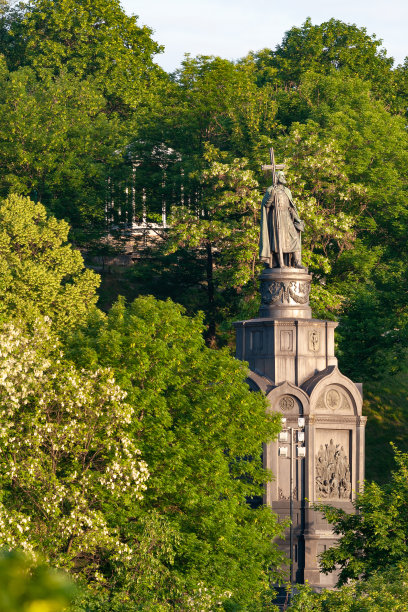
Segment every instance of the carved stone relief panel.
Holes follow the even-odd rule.
[[[296,405],[295,399],[288,395],[284,395],[279,401],[279,408],[283,411],[289,411],[294,409]]]
[[[324,403],[326,407],[332,410],[336,410],[340,408],[343,399],[347,402],[346,398],[342,398],[342,397],[338,390],[334,388],[326,390],[324,397]]]
[[[281,487],[279,487],[278,490],[278,498],[281,502],[282,501],[290,500],[290,491],[286,496],[284,493]],[[298,496],[297,490],[297,486],[295,486],[292,493],[293,497],[292,498],[293,500],[297,500]]]
[[[350,432],[347,430],[316,430],[315,478],[315,488],[316,498],[324,500],[329,499],[346,500],[351,498],[351,480],[350,449]]]
[[[344,391],[340,386],[331,385],[321,392],[314,407],[314,413],[331,414],[337,413],[346,414],[352,414],[354,411],[349,397],[346,391]]]
[[[293,281],[289,283],[288,290],[290,298],[297,304],[304,304],[308,303],[309,299],[310,287],[310,282]]]
[[[310,281],[299,281],[287,280],[283,281],[269,280],[262,280],[260,285],[261,299],[263,304],[269,305],[281,303],[282,304],[308,304],[310,291]]]
[[[308,347],[310,352],[314,352],[315,353],[319,351],[320,347],[320,332],[316,330],[310,330],[308,336]]]

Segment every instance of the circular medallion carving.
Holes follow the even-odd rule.
[[[294,408],[295,406],[295,401],[292,397],[288,396],[284,396],[280,399],[279,403],[279,407],[284,411],[290,410]]]
[[[341,396],[339,392],[334,389],[330,389],[326,391],[325,398],[325,403],[326,407],[332,410],[335,410],[339,408],[341,404]]]

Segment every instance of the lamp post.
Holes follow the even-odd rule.
[[[279,442],[288,444],[285,446],[279,446],[279,456],[288,458],[290,461],[290,485],[289,489],[290,513],[290,531],[289,535],[290,561],[290,574],[291,596],[293,592],[294,578],[294,565],[293,542],[293,512],[294,490],[294,466],[296,461],[306,458],[306,447],[304,446],[305,438],[305,420],[302,416],[298,418],[298,427],[287,426],[286,420],[283,416],[282,421],[283,430],[279,433]]]

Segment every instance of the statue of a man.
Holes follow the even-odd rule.
[[[290,267],[305,269],[301,264],[301,233],[304,229],[304,224],[301,220],[293,200],[291,192],[286,186],[286,180],[283,171],[276,171],[276,183],[268,188],[262,201],[261,214],[260,257],[270,268],[277,267],[281,268]]]

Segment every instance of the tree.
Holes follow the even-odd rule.
[[[67,243],[69,227],[66,222],[48,216],[44,207],[40,204],[35,204],[27,198],[13,195],[3,201],[0,207],[0,311],[2,319],[15,318],[32,325],[38,317],[47,316],[53,320],[53,328],[58,331],[66,330],[79,323],[95,305],[97,299],[96,290],[99,283],[98,277],[93,272],[84,269],[83,259],[79,251],[75,250]]]
[[[339,344],[342,368],[358,378],[382,374],[395,370],[401,351],[395,352],[391,345],[391,339],[398,340],[398,346],[403,347],[406,335],[406,260],[403,246],[408,221],[406,203],[407,184],[404,169],[407,163],[408,143],[403,119],[389,113],[382,102],[373,99],[368,84],[358,79],[335,74],[323,75],[310,72],[304,75],[294,100],[304,114],[302,123],[293,122],[287,134],[276,140],[276,148],[281,157],[286,157],[289,180],[301,214],[307,222],[303,242],[305,260],[314,275],[315,311],[318,316],[341,316],[344,323],[344,337],[340,329]],[[364,335],[352,327],[359,319],[367,322],[380,338],[380,344],[389,354],[378,370],[378,352],[373,341],[375,334]],[[351,354],[346,341],[354,333],[361,337],[362,345],[358,356]],[[364,305],[370,302],[378,306],[366,313]],[[353,312],[358,317],[349,317],[347,312]]]
[[[181,69],[175,72],[174,79],[176,86],[176,116],[170,115],[171,107],[166,114],[170,134],[177,138],[173,143],[177,151],[189,151],[196,155],[200,155],[206,142],[218,148],[231,151],[238,157],[248,156],[250,151],[257,150],[262,135],[271,133],[276,126],[275,118],[277,107],[271,95],[272,91],[268,86],[258,88],[255,81],[256,76],[252,65],[237,64],[218,57],[199,56],[194,58],[186,56]],[[180,122],[183,129],[175,131]]]
[[[314,121],[308,120],[305,124],[293,123],[288,134],[277,140],[277,149],[285,160],[287,177],[301,217],[307,227],[302,237],[302,260],[313,274],[314,279],[311,303],[314,315],[320,318],[332,318],[338,316],[343,300],[338,281],[332,272],[338,258],[351,249],[355,244],[357,232],[358,215],[363,207],[362,200],[365,194],[364,187],[349,180],[343,153],[336,139],[327,133]]]
[[[321,566],[323,571],[328,572],[339,569],[339,585],[345,584],[349,579],[369,578],[376,573],[392,568],[403,567],[406,563],[408,555],[408,519],[406,511],[408,496],[408,454],[395,450],[395,457],[397,468],[392,473],[390,482],[382,486],[372,483],[366,483],[364,492],[359,494],[354,503],[356,514],[348,514],[341,510],[325,505],[318,506],[333,527],[333,532],[341,536],[335,546],[321,554]]]
[[[207,337],[210,344],[216,344],[216,323],[220,320],[219,311],[222,302],[221,293],[226,293],[224,310],[227,306],[228,299],[232,297],[231,290],[242,286],[255,279],[258,244],[258,230],[257,225],[260,194],[257,189],[258,184],[252,173],[247,167],[247,160],[234,158],[229,164],[227,154],[218,151],[213,147],[207,146],[204,158],[208,165],[194,174],[200,194],[199,201],[193,209],[186,206],[179,206],[173,210],[167,252],[173,252],[180,248],[188,248],[196,252],[196,257],[205,260],[206,274],[208,332]]]
[[[406,313],[399,308],[395,309],[391,308],[382,292],[371,281],[351,289],[342,309],[338,337],[339,348],[338,353],[345,374],[355,380],[378,381],[403,369],[407,355],[407,338]]]
[[[202,335],[203,328],[201,317],[191,319],[183,315],[182,308],[170,302],[157,302],[151,297],[140,297],[126,308],[122,302],[116,303],[106,317],[93,317],[83,329],[74,333],[67,347],[68,354],[83,368],[112,367],[119,385],[127,392],[127,400],[134,409],[133,435],[149,467],[150,476],[142,507],[155,509],[174,529],[178,537],[172,571],[179,581],[179,596],[156,588],[162,602],[177,608],[181,605],[180,594],[192,592],[200,585],[223,601],[230,592],[230,601],[255,610],[261,609],[263,597],[268,597],[270,579],[277,575],[281,557],[272,541],[283,530],[267,507],[252,509],[246,501],[262,494],[262,484],[269,476],[262,468],[260,457],[262,443],[274,437],[279,428],[279,416],[266,413],[265,398],[250,391],[245,382],[246,366],[230,357],[226,351],[215,351],[206,347]]]
[[[114,197],[117,208],[123,205],[132,175],[132,164],[126,156],[128,144],[139,137],[138,132],[160,100],[168,77],[153,61],[153,55],[162,49],[151,39],[149,27],[138,27],[136,17],[127,17],[117,0],[91,2],[87,0],[35,0],[6,7],[0,17],[0,53],[2,53],[0,115],[5,117],[0,134],[0,166],[2,170],[1,194],[8,195],[8,189],[39,199],[60,218],[67,218],[75,228],[87,224],[104,226],[106,204]]]
[[[32,69],[25,67],[9,74],[2,61],[0,97],[0,166],[1,172],[0,193],[5,197],[11,192],[31,196],[35,201],[39,201],[60,218],[65,218],[76,226],[92,224],[103,226],[109,176],[118,172],[117,168],[124,166],[122,156],[116,152],[125,141],[119,119],[112,114],[109,118],[105,113],[106,101],[94,84],[63,72],[45,82],[38,81]]]
[[[11,324],[3,325],[0,332],[0,436],[2,452],[0,458],[0,546],[9,549],[20,548],[35,559],[42,556],[49,564],[69,571],[100,600],[105,601],[105,609],[122,609],[126,601],[134,602],[144,597],[145,586],[167,574],[162,560],[171,561],[171,537],[153,511],[140,520],[140,503],[150,473],[130,432],[133,409],[126,400],[126,393],[115,383],[112,371],[105,368],[91,372],[79,371],[65,361],[47,323],[39,321],[30,336]],[[133,587],[128,586],[132,575]]]
[[[123,112],[144,103],[151,87],[157,77],[163,76],[163,72],[152,61],[152,56],[163,49],[151,39],[151,31],[147,26],[139,27],[135,16],[126,16],[118,0],[48,0],[34,0],[9,9],[3,19],[3,30],[1,39],[5,43],[0,50],[5,55],[10,71],[26,65],[33,67],[41,79],[50,69],[55,75],[64,70],[84,80],[91,78],[109,102],[109,110],[119,110]]]
[[[314,593],[308,585],[297,587],[299,590],[288,609],[288,612],[324,612],[334,610],[341,612],[382,612],[386,610],[392,612],[407,612],[408,605],[407,573],[405,567],[390,569],[374,575],[366,580],[354,581],[336,590],[324,590],[320,593]]]
[[[28,557],[16,551],[7,552],[3,550],[0,554],[0,604],[2,612],[24,612],[28,609],[41,612],[63,612],[75,597],[75,586],[66,574],[51,569],[42,563],[34,565]]]
[[[296,88],[300,87],[303,76],[309,71],[327,75],[337,72],[347,77],[358,77],[370,83],[371,89],[395,111],[404,113],[406,103],[398,94],[393,69],[394,58],[387,57],[386,51],[381,47],[382,43],[375,35],[368,35],[366,28],[359,28],[354,24],[347,24],[339,20],[331,19],[318,25],[313,25],[309,17],[301,27],[292,27],[285,35],[282,42],[275,50],[265,49],[255,54],[251,54],[248,59],[254,61],[257,68],[259,84],[270,83],[278,87]]]
[[[233,63],[218,57],[199,56],[195,59],[187,56],[180,70],[175,73],[166,93],[166,106],[156,109],[140,133],[140,140],[131,147],[132,154],[140,163],[135,174],[138,189],[146,195],[148,208],[152,207],[157,215],[165,204],[170,215],[169,243],[163,249],[168,255],[167,260],[160,251],[155,262],[155,253],[149,252],[149,260],[153,259],[143,288],[139,270],[135,270],[135,281],[142,292],[154,290],[156,295],[163,296],[163,286],[168,287],[169,294],[191,309],[198,300],[204,309],[209,327],[208,339],[211,344],[220,339],[220,320],[234,317],[247,303],[247,294],[253,295],[254,261],[257,239],[255,204],[257,179],[253,172],[260,167],[260,152],[265,153],[270,142],[269,136],[276,128],[276,106],[268,87],[261,89],[256,85],[253,66]],[[175,262],[180,262],[180,274],[183,278],[186,260],[191,270],[190,279],[197,279],[180,292],[177,279],[174,288],[169,287],[168,269],[175,269]],[[239,272],[234,273],[232,263],[234,257],[238,263]],[[166,279],[160,272],[160,266],[166,270]],[[252,303],[248,310],[256,310]],[[158,279],[153,287],[152,280]]]

